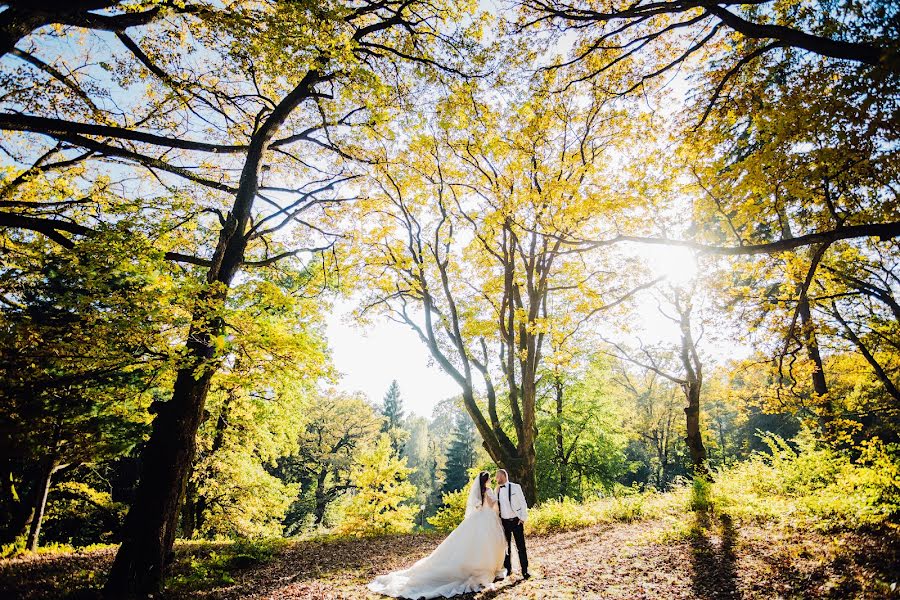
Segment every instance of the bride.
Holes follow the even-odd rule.
[[[380,576],[367,585],[371,591],[398,598],[425,598],[450,597],[455,595],[478,591],[492,583],[497,575],[502,573],[506,547],[502,526],[498,515],[496,494],[488,486],[490,475],[483,471],[471,484],[464,520],[430,555],[420,560],[407,569]]]

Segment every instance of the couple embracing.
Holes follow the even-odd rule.
[[[529,578],[527,557],[524,536],[524,523],[527,518],[527,505],[521,486],[508,480],[507,472],[501,468],[496,474],[498,486],[495,491],[489,487],[490,477],[488,472],[481,472],[471,484],[464,519],[432,553],[409,568],[378,577],[367,586],[372,591],[394,597],[411,599],[446,597],[478,591],[490,585],[498,578],[504,578],[511,573],[511,540],[515,539],[523,577]]]

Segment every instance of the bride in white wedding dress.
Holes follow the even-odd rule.
[[[483,471],[472,483],[467,503],[465,518],[433,552],[407,569],[380,576],[367,585],[371,591],[398,598],[427,599],[450,596],[478,591],[491,584],[497,575],[502,574],[506,545],[497,507],[497,498],[493,490],[488,488],[489,474]]]

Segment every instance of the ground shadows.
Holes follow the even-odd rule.
[[[739,587],[735,550],[736,534],[732,520],[727,513],[717,513],[712,510],[699,510],[694,512],[694,522],[691,529],[691,556],[692,588],[696,598],[707,599],[736,598],[742,596]]]

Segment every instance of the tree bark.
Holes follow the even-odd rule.
[[[142,456],[143,467],[140,481],[123,529],[123,541],[117,554],[105,588],[107,597],[125,598],[155,595],[162,591],[164,571],[174,542],[178,512],[192,464],[196,443],[196,433],[202,419],[202,411],[212,378],[212,368],[204,367],[199,377],[194,378],[194,369],[183,368],[178,371],[172,398],[159,409]],[[197,327],[192,327],[192,334],[188,346],[191,354],[212,357],[212,348],[198,338]],[[208,334],[201,337],[208,339]]]
[[[562,379],[557,376],[554,381],[556,405],[556,445],[557,459],[559,471],[559,499],[562,500],[568,495],[569,477],[567,455],[565,450],[563,426],[562,420],[563,416],[564,393]]]
[[[282,99],[251,139],[232,208],[222,228],[207,277],[208,287],[195,306],[185,354],[187,363],[178,370],[171,399],[159,408],[142,456],[143,472],[123,529],[123,541],[117,554],[104,590],[108,598],[130,598],[156,596],[162,591],[165,569],[173,547],[179,511],[196,450],[196,435],[203,416],[205,403],[217,365],[214,339],[223,333],[224,323],[216,314],[225,303],[232,280],[242,265],[247,242],[246,233],[259,184],[259,176],[266,147],[278,129],[301,103],[311,95],[313,87],[320,79],[318,71],[310,70],[293,91]]]
[[[707,462],[708,458],[706,449],[703,443],[700,422],[700,402],[703,378],[702,367],[691,330],[691,312],[690,299],[686,306],[676,299],[676,308],[679,314],[679,323],[681,331],[681,360],[686,374],[682,387],[686,396],[687,404],[685,408],[686,422],[686,441],[691,459],[694,477],[711,478]]]
[[[328,495],[325,489],[325,483],[327,478],[328,470],[327,466],[323,466],[317,475],[316,489],[315,494],[314,521],[315,526],[323,523],[328,501]]]
[[[195,486],[190,480],[190,475],[188,476],[189,481],[186,487],[185,498],[181,513],[181,536],[185,539],[192,539],[198,526],[197,517],[197,496]]]
[[[813,363],[815,368],[812,375],[813,390],[819,398],[826,398],[829,390],[825,376],[824,368],[818,344],[816,333],[815,324],[812,318],[810,305],[808,299],[804,296],[799,303],[798,309],[802,330],[803,342],[809,358]],[[830,411],[830,406],[825,408]]]
[[[688,393],[689,405],[684,409],[686,417],[686,443],[688,447],[695,478],[696,477],[710,478],[710,473],[707,464],[707,453],[702,440],[702,436],[700,428],[700,416],[699,395],[691,391]],[[692,398],[696,396],[696,401]]]
[[[33,516],[29,530],[26,547],[30,552],[37,551],[41,526],[45,511],[47,498],[51,482],[52,476],[56,468],[56,460],[55,455],[51,455],[46,460],[40,471],[39,478],[37,482],[34,497],[35,501],[33,509]]]

